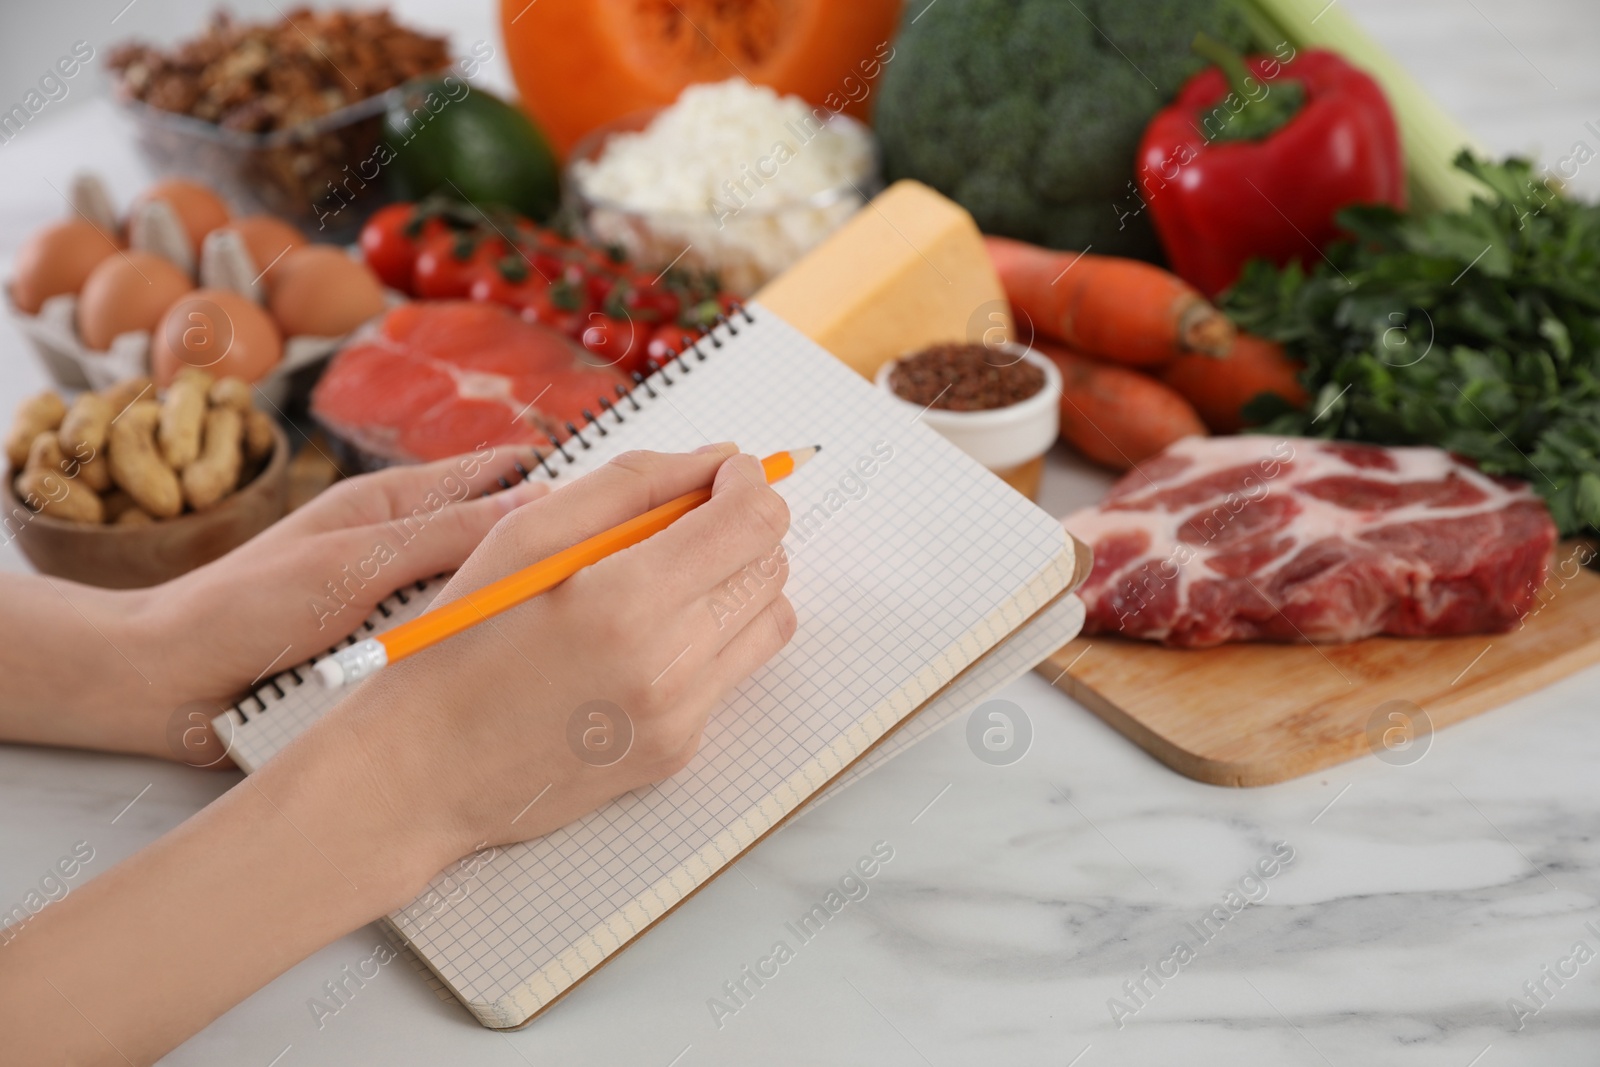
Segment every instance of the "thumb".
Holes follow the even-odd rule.
[[[746,453],[738,453],[732,455],[721,464],[715,475],[712,488],[713,496],[742,489],[760,489],[768,487],[767,479],[759,461],[754,455]]]

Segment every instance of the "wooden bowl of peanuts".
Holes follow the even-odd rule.
[[[147,379],[137,379],[66,400],[52,392],[33,397],[20,407],[5,441],[8,469],[0,499],[0,525],[39,572],[105,588],[134,588],[159,584],[218,558],[276,522],[286,512],[289,443],[276,421],[253,406],[251,386],[237,378],[214,379],[203,371],[185,369],[159,399]]]

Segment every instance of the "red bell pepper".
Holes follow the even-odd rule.
[[[1137,179],[1173,271],[1211,297],[1235,282],[1245,262],[1259,256],[1281,266],[1293,260],[1312,261],[1341,232],[1334,215],[1346,205],[1379,202],[1403,209],[1405,201],[1404,160],[1396,124],[1380,88],[1372,78],[1329,51],[1313,50],[1287,57],[1257,56],[1247,60],[1202,36],[1194,48],[1218,64],[1190,78],[1171,105],[1157,114],[1144,132],[1138,155]]]

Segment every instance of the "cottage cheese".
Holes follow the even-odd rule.
[[[573,163],[572,180],[586,207],[588,227],[599,240],[621,244],[639,262],[663,267],[670,263],[718,271],[726,288],[747,295],[817,244],[861,206],[876,180],[873,141],[863,126],[792,96],[780,97],[772,89],[737,80],[690,86],[643,131],[612,134],[596,157]]]

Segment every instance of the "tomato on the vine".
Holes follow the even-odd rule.
[[[635,354],[642,357],[646,340],[645,328],[630,320],[614,318],[595,310],[587,316],[579,339],[584,348],[598,357],[603,364],[617,367],[625,372],[632,371]]]
[[[498,237],[478,238],[474,235],[446,232],[433,235],[424,242],[416,261],[413,291],[417,297],[427,299],[460,299],[469,295],[473,282],[495,271],[495,261],[507,252],[505,242]]]
[[[364,258],[385,284],[421,299],[473,299],[518,308],[523,317],[565,333],[624,370],[648,370],[650,355],[662,362],[680,347],[684,331],[695,333],[711,324],[719,312],[732,311],[733,297],[717,290],[714,275],[676,268],[654,275],[629,264],[618,248],[599,244],[497,209],[491,217],[454,201],[430,199],[419,204],[393,204],[372,216],[359,239]]]
[[[542,277],[552,282],[562,277],[565,265],[559,255],[547,248],[537,246],[530,249],[524,249],[530,261],[533,270]]]
[[[562,280],[545,287],[542,292],[535,295],[531,303],[524,306],[522,314],[525,319],[542,324],[577,340],[585,326],[588,308],[580,292]]]
[[[508,277],[505,269],[495,268],[482,273],[472,281],[468,295],[474,301],[493,302],[521,310],[532,306],[549,289],[549,282],[531,271],[515,272],[519,277]]]
[[[604,305],[617,284],[617,278],[613,275],[603,272],[594,272],[583,274],[575,267],[569,267],[569,272],[573,272],[583,279],[589,301],[598,306]]]
[[[681,310],[680,298],[667,288],[648,280],[642,281],[634,280],[620,284],[616,290],[617,304],[629,316],[651,324],[676,324]]]
[[[614,275],[625,269],[625,264],[606,249],[600,248],[588,243],[570,238],[556,237],[559,243],[557,246],[564,261],[585,274],[601,274]]]
[[[413,292],[415,264],[422,242],[447,229],[443,220],[432,218],[416,226],[417,205],[409,203],[397,203],[383,207],[371,217],[361,231],[359,245],[365,262],[374,271],[385,286],[409,294]]]
[[[674,324],[657,325],[651,332],[649,341],[643,353],[646,361],[653,360],[658,363],[664,364],[675,358],[688,347],[684,339],[689,332]]]

